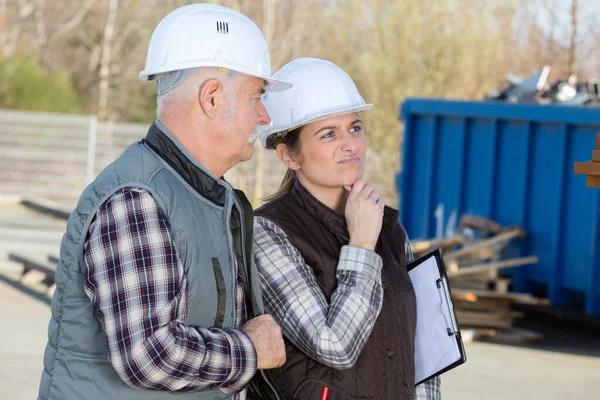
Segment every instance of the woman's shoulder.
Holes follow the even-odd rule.
[[[280,208],[285,206],[285,203],[289,200],[290,194],[289,192],[280,195],[270,200],[261,206],[255,209],[254,212],[255,217],[258,216],[264,216],[270,214],[270,213],[279,211]]]

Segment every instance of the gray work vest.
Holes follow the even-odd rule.
[[[162,148],[162,158],[150,140],[133,143],[118,159],[101,172],[94,182],[86,188],[69,219],[60,250],[60,260],[56,274],[56,289],[51,308],[52,315],[49,325],[39,396],[41,400],[98,399],[148,400],[161,399],[228,399],[220,390],[193,392],[165,392],[128,387],[117,375],[109,361],[105,336],[93,306],[84,289],[84,246],[89,227],[99,207],[118,190],[125,187],[141,188],[150,192],[167,217],[178,256],[183,265],[188,285],[188,314],[184,324],[208,328],[215,326],[235,328],[235,304],[234,289],[236,280],[234,262],[237,257],[248,291],[253,315],[263,313],[258,276],[244,234],[245,219],[251,218],[228,183],[211,175],[196,162],[166,129],[153,125],[148,134],[148,139],[153,135],[170,144]],[[236,247],[231,227],[236,224],[241,237]],[[187,169],[195,172],[186,174],[178,173]]]

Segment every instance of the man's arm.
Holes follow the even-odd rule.
[[[116,372],[126,384],[140,388],[167,391],[205,390],[219,388],[228,394],[233,394],[243,389],[255,373],[257,366],[257,356],[252,342],[246,334],[238,330],[200,327],[186,325],[188,282],[171,236],[168,220],[148,191],[134,188],[126,188],[117,192],[100,207],[90,228],[84,251],[86,267],[84,274],[86,292],[93,304],[106,336],[110,360]]]
[[[346,246],[342,248],[337,268],[338,285],[329,303],[317,283],[313,271],[304,261],[298,250],[292,245],[283,231],[272,222],[264,218],[256,217],[254,227],[254,247],[256,262],[260,276],[266,310],[271,314],[280,325],[285,336],[295,345],[312,358],[332,368],[341,369],[351,368],[356,362],[373,328],[383,303],[383,292],[381,282],[381,274],[382,262],[381,257],[372,251],[352,246]]]

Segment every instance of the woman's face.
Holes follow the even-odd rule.
[[[351,113],[308,124],[304,126],[300,133],[299,142],[299,159],[300,168],[297,172],[300,179],[310,186],[329,187],[340,187],[353,185],[356,180],[363,177],[367,144],[362,122],[358,113]]]

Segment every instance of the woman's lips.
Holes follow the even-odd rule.
[[[349,157],[351,158],[346,158],[339,162],[341,164],[357,164],[360,160],[360,158],[358,157]]]

